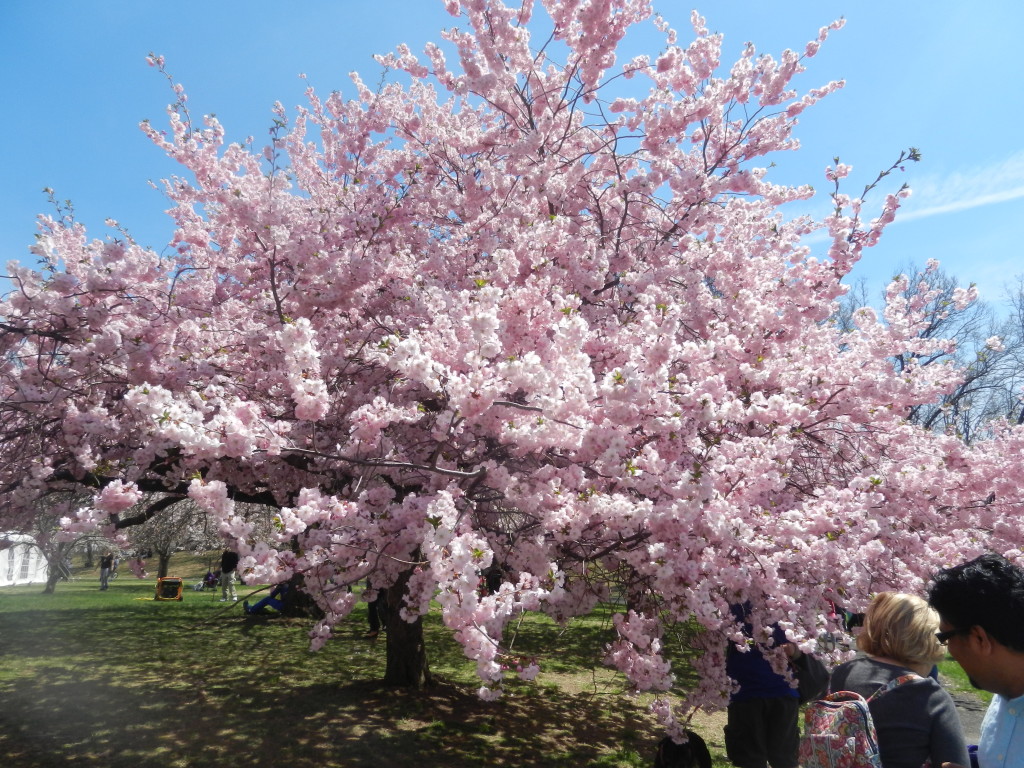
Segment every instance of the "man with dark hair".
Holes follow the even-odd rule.
[[[928,600],[940,616],[938,639],[965,671],[973,686],[996,693],[983,720],[979,749],[979,763],[986,768],[1024,768],[1024,571],[997,554],[986,554],[966,563],[936,573]]]
[[[114,565],[114,556],[112,552],[106,551],[100,559],[100,590],[107,590],[109,585],[109,581]]]
[[[235,585],[237,577],[237,567],[239,560],[239,555],[231,550],[226,550],[222,553],[221,562],[221,572],[220,581],[222,592],[222,597],[220,602],[237,602]]]

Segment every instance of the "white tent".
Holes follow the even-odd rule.
[[[48,567],[42,552],[30,536],[14,533],[0,533],[0,586],[42,583],[47,581]]]

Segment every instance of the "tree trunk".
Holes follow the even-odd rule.
[[[72,545],[64,544],[58,544],[55,553],[50,552],[48,556],[46,549],[42,551],[47,563],[47,580],[42,594],[54,594],[57,582],[63,579],[71,577],[70,560],[66,553],[70,551]]]
[[[85,560],[84,567],[91,570],[94,566],[93,559],[93,549],[91,540],[86,540],[86,555]]]
[[[318,620],[324,618],[324,612],[312,597],[301,591],[302,576],[293,576],[290,580],[291,587],[285,595],[281,612],[283,616],[293,617],[312,618]]]
[[[400,610],[404,599],[407,583],[411,575],[411,570],[403,573],[395,584],[387,590],[388,615],[387,613],[386,668],[384,679],[385,684],[406,687],[421,688],[431,685],[433,681],[429,668],[423,632],[422,618],[418,618],[412,623],[407,622],[400,617]]]
[[[169,564],[171,557],[171,553],[158,552],[158,569],[157,578],[162,578],[168,576]]]

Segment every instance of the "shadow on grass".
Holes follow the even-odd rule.
[[[112,768],[148,766],[218,766],[228,763],[258,766],[451,766],[647,766],[660,734],[641,704],[619,694],[617,684],[564,685],[574,677],[590,681],[608,634],[602,616],[565,632],[543,620],[521,630],[515,640],[524,656],[543,647],[548,660],[557,659],[553,683],[509,684],[507,697],[489,704],[476,697],[473,667],[433,615],[426,626],[432,668],[441,682],[424,692],[382,687],[385,641],[364,641],[365,609],[358,611],[321,653],[309,653],[306,622],[244,615],[240,605],[223,604],[204,594],[187,595],[182,603],[152,602],[152,584],[119,584],[102,594],[93,587],[67,587],[58,597],[26,592],[0,592],[0,764],[8,768],[66,765]]]

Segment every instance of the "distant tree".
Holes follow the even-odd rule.
[[[79,505],[91,503],[91,496],[87,495],[62,492],[47,495],[36,502],[35,514],[30,517],[23,518],[23,525],[16,531],[32,538],[47,563],[47,580],[43,590],[43,594],[54,594],[58,582],[72,577],[71,558],[73,549],[96,537],[90,534],[69,534],[61,528],[60,520]]]
[[[951,343],[924,356],[901,353],[893,358],[899,373],[911,366],[953,365],[960,373],[959,383],[935,402],[917,405],[910,409],[908,418],[930,430],[951,431],[969,444],[988,437],[991,423],[1002,418],[1020,424],[1023,415],[1021,397],[1024,392],[1024,288],[1020,283],[1009,299],[1010,312],[998,315],[988,303],[975,301],[965,306],[956,302],[954,293],[964,290],[956,279],[945,273],[935,261],[922,270],[911,267],[895,277],[888,291],[899,293],[899,301],[923,307],[929,319],[919,330],[921,339],[948,339]],[[872,304],[861,282],[842,299],[836,319],[842,329],[852,330],[851,321],[858,308]]]
[[[179,502],[139,525],[127,529],[125,538],[133,552],[151,550],[158,560],[156,577],[168,577],[170,560],[174,553],[186,549],[194,551],[205,551],[219,546],[220,539],[206,512],[192,501],[175,499]],[[139,505],[144,508],[152,502],[145,498]]]
[[[996,408],[1009,416],[1010,420],[1019,425],[1024,424],[1024,277],[1018,277],[1014,287],[1006,297],[1010,308],[1007,320],[1002,332],[1006,340],[1002,344],[1009,347],[1009,354],[1012,359],[1011,366],[1015,372],[1013,378],[1002,391],[1002,406]]]
[[[194,119],[179,85],[167,135],[147,123],[146,132],[188,175],[166,182],[176,230],[167,257],[123,237],[92,241],[74,220],[44,218],[37,248],[42,270],[11,266],[14,289],[0,306],[0,421],[12,439],[0,439],[0,514],[11,520],[34,514],[32,503],[57,489],[95,489],[95,506],[65,521],[66,530],[121,529],[189,497],[210,514],[256,581],[299,579],[326,614],[311,634],[318,648],[359,600],[358,581],[389,592],[388,681],[421,686],[431,675],[420,623],[433,599],[482,680],[481,697],[497,697],[509,669],[532,678],[538,666],[511,651],[508,635],[524,611],[543,611],[563,622],[625,592],[631,608],[617,615],[607,657],[638,690],[668,691],[674,681],[663,632],[681,622],[701,627],[696,683],[676,710],[663,698],[655,708],[668,726],[698,704],[722,704],[730,687],[722,661],[725,641],[745,642],[728,605],[749,601],[756,642],[777,621],[806,649],[829,622],[829,599],[858,608],[879,588],[920,589],[933,569],[990,548],[1018,554],[1022,490],[1015,480],[1024,431],[1007,425],[976,444],[914,424],[911,414],[960,386],[958,365],[921,365],[951,346],[928,332],[931,307],[890,290],[884,316],[859,308],[845,332],[829,321],[846,289],[841,281],[896,215],[903,192],[887,194],[875,219],[837,185],[851,170],[838,161],[828,170],[835,210],[821,222],[784,216],[781,207],[813,192],[770,183],[768,154],[793,148],[797,115],[841,84],[797,94],[789,84],[830,32],[777,59],[747,49],[727,73],[720,70],[721,41],[693,14],[694,41],[683,47],[666,24],[664,51],[616,66],[615,51],[629,27],[651,16],[646,0],[544,2],[550,21],[532,20],[534,4],[446,0],[468,25],[443,33],[452,51],[430,45],[422,61],[404,47],[380,62],[402,79],[371,90],[356,76],[354,100],[313,93],[292,124],[280,106],[268,149],[227,143],[215,118]],[[264,538],[240,512],[241,502],[276,507],[275,533]],[[497,562],[504,570],[499,590],[481,594],[480,574]],[[823,228],[828,250],[816,254],[802,238]],[[638,78],[650,89],[623,96],[619,78]],[[164,495],[140,513],[128,513],[148,492]],[[953,290],[954,307],[969,306],[970,291]]]

